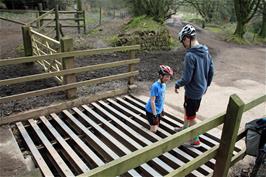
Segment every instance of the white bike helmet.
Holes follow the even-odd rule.
[[[192,25],[188,24],[186,25],[185,25],[179,33],[178,35],[179,37],[179,41],[182,42],[185,36],[190,36],[195,37],[196,35],[196,31],[194,27]]]

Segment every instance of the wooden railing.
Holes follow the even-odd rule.
[[[113,177],[118,176],[149,161],[150,160],[181,145],[199,134],[202,134],[224,123],[220,144],[213,147],[194,159],[165,176],[170,177],[174,176],[181,177],[188,175],[192,171],[196,169],[211,159],[216,158],[214,173],[209,176],[220,177],[226,177],[230,167],[245,156],[245,149],[233,156],[233,151],[235,146],[235,142],[244,137],[244,133],[242,131],[238,137],[238,132],[241,119],[243,113],[266,101],[266,94],[246,104],[236,95],[232,95],[230,98],[226,113],[222,113],[212,118],[203,121],[195,125],[175,134],[142,149],[133,152],[118,159],[78,176],[81,177],[99,177],[106,176]]]
[[[132,65],[136,65],[141,60],[133,58],[136,50],[140,49],[140,45],[136,45],[132,46],[110,48],[89,50],[74,51],[62,53],[58,53],[40,56],[24,57],[12,59],[6,59],[0,60],[0,66],[32,62],[35,61],[43,62],[44,61],[54,61],[55,59],[62,58],[63,70],[46,73],[38,74],[16,78],[12,78],[3,80],[0,80],[0,85],[9,85],[31,81],[54,77],[64,77],[64,81],[63,85],[58,86],[44,89],[40,90],[32,91],[9,96],[1,97],[0,99],[0,103],[15,100],[19,100],[30,97],[44,95],[50,93],[61,91],[66,91],[67,97],[70,98],[76,98],[76,88],[87,85],[88,86],[115,80],[123,79],[128,78],[129,88],[133,83],[132,78],[138,74],[138,71],[134,70],[133,69]],[[80,56],[84,56],[108,53],[117,52],[120,51],[129,51],[129,60],[118,61],[110,63],[100,64],[75,68],[74,63],[75,57]],[[127,65],[129,66],[128,72],[109,76],[89,80],[81,81],[77,82],[75,74],[103,69],[117,67]],[[66,42],[63,44],[71,43],[72,39],[61,39]],[[69,49],[69,46],[64,46],[65,51]]]

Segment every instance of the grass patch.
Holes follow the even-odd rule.
[[[133,18],[125,27],[124,30],[127,31],[145,31],[149,30],[152,31],[156,31],[166,28],[163,25],[155,21],[154,21],[152,17],[142,16],[141,16]]]
[[[105,40],[106,43],[110,44],[110,45],[115,47],[117,42],[119,39],[117,35],[112,35],[114,36],[108,36]]]
[[[181,44],[177,38],[171,37],[170,40],[170,48],[172,49],[176,48],[180,48],[181,46]]]

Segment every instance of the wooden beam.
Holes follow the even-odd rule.
[[[68,52],[73,50],[73,38],[65,37],[60,40],[61,48],[61,52]],[[62,58],[62,65],[64,70],[69,69],[75,68],[75,57],[64,57],[66,58]],[[77,81],[76,76],[75,74],[71,74],[67,75],[64,75],[63,80],[63,82],[65,85],[69,84],[74,83]],[[77,87],[73,88],[65,90],[66,97],[69,99],[72,99],[77,97]]]
[[[80,87],[86,85],[88,86],[91,85],[102,83],[110,81],[124,79],[129,77],[138,75],[138,71],[136,71],[129,73],[125,73],[109,76],[104,77],[100,78],[83,81],[78,82],[74,83],[69,83],[71,84],[64,85],[48,88],[43,89],[19,94],[3,97],[0,98],[0,103],[3,103],[9,101],[15,100],[19,100],[30,97],[44,95],[55,92],[68,90],[68,89]]]
[[[21,122],[17,122],[16,125],[18,129],[24,140],[29,148],[30,152],[31,152],[33,157],[37,163],[40,169],[44,175],[45,176],[54,176],[50,169],[44,160],[42,156],[36,147],[33,141],[26,130]]]
[[[70,101],[68,101],[61,103],[53,105],[28,111],[27,111],[13,115],[8,116],[0,119],[0,125],[13,123],[14,122],[26,120],[31,118],[38,117],[42,115],[44,116],[52,113],[56,113],[60,112],[64,109],[66,109],[70,108],[74,106],[78,106],[82,104],[86,104],[100,99],[111,97],[123,94],[126,94],[128,90],[128,88],[121,88],[119,89],[113,90],[105,92],[100,92],[96,94],[87,96],[88,97],[84,97]]]
[[[52,113],[51,116],[59,125],[71,138],[82,150],[85,154],[89,157],[99,166],[104,165],[104,163],[90,148],[75,134],[71,129],[71,128],[64,123],[64,121],[54,113]]]
[[[266,94],[262,96],[246,104],[244,108],[244,112],[245,112],[251,109],[260,104],[264,102],[266,102]]]
[[[219,145],[217,145],[215,146],[194,159],[190,161],[181,167],[171,172],[167,175],[164,177],[182,177],[187,175],[192,171],[196,169],[202,165],[203,164],[207,162],[211,159],[214,158],[218,151]]]
[[[94,55],[99,54],[103,54],[116,52],[134,50],[138,50],[140,49],[140,45],[133,45],[135,46],[130,46],[114,47],[98,49],[93,49],[85,50],[75,51],[60,53],[53,54],[51,55],[39,56],[23,57],[10,59],[6,59],[0,60],[0,66],[16,64],[31,62],[34,62],[38,60],[52,60],[56,58],[70,57],[75,56],[75,57],[84,56]]]
[[[216,157],[216,162],[214,170],[214,177],[226,177],[228,173],[230,166],[232,156],[240,124],[242,115],[244,110],[244,102],[235,94],[231,96],[230,97],[230,98],[226,113],[222,134],[220,145],[218,153]]]
[[[44,35],[40,33],[33,30],[31,30],[31,33],[40,37],[43,38],[49,42],[53,42],[52,43],[57,45],[60,46],[60,42],[54,39]]]
[[[22,34],[23,40],[24,52],[25,56],[32,56],[33,54],[32,42],[31,37],[31,32],[30,27],[24,26],[20,27],[22,28]]]
[[[89,168],[76,153],[58,132],[53,126],[46,118],[45,116],[41,116],[40,118],[41,120],[47,128],[56,139],[65,151],[72,159],[79,168],[83,173],[89,170]]]
[[[36,120],[30,119],[29,122],[32,127],[37,135],[38,137],[44,145],[49,153],[55,161],[57,165],[61,170],[64,175],[67,176],[74,176],[74,175],[70,169],[58,153],[47,138],[43,132],[40,128],[35,121]]]
[[[131,60],[126,60],[113,62],[109,63],[99,64],[87,66],[76,68],[69,69],[65,70],[57,71],[49,73],[44,73],[27,76],[20,77],[2,80],[0,80],[0,86],[3,85],[8,85],[26,82],[31,81],[44,79],[53,77],[57,76],[61,76],[69,74],[74,74],[81,73],[89,71],[93,71],[103,69],[110,68],[127,65],[130,64],[135,64],[139,63],[140,59],[133,59]],[[133,85],[131,86],[137,88],[135,87],[137,86]]]
[[[3,20],[11,22],[22,25],[26,25],[24,24],[26,23],[18,21],[10,19],[8,19],[4,17],[1,17],[0,15],[0,19]]]

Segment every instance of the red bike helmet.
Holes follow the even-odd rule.
[[[168,75],[173,76],[173,71],[169,66],[165,65],[160,65],[159,74],[164,75]]]

